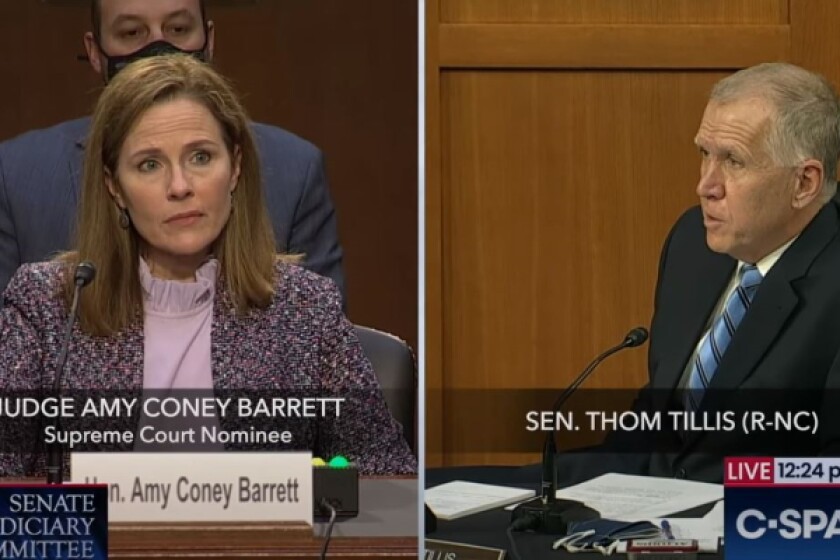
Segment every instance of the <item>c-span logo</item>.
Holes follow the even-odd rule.
[[[737,458],[725,460],[725,560],[835,560],[840,558],[840,459],[810,459]]]
[[[107,485],[33,485],[0,485],[0,559],[74,559],[107,560]]]

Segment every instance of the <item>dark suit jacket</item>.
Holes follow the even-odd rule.
[[[84,144],[90,121],[88,117],[62,123],[50,128],[32,131],[0,144],[0,292],[4,289],[17,268],[24,263],[46,260],[55,252],[70,249],[82,174]],[[344,279],[341,265],[342,251],[338,241],[336,220],[324,172],[321,153],[315,146],[280,128],[254,122],[253,129],[260,154],[266,202],[279,250],[305,254],[304,266],[334,280],[344,295]]]
[[[840,434],[834,390],[840,387],[840,209],[834,201],[828,203],[780,258],[761,283],[750,308],[731,340],[698,412],[737,411],[738,418],[745,411],[808,410],[820,414],[820,430],[816,436],[779,432],[757,433],[745,439],[739,425],[736,430],[696,431],[686,434],[671,434],[679,444],[673,453],[653,452],[645,469],[649,474],[721,482],[723,457],[760,453],[766,455],[792,454],[813,455],[829,452]],[[735,270],[736,260],[707,248],[701,211],[697,206],[684,214],[670,232],[661,255],[649,349],[649,385],[641,395],[639,408],[660,411],[679,408],[680,397],[673,392],[715,306]]]
[[[735,419],[752,410],[763,413],[812,411],[818,416],[817,434],[780,430],[744,434],[739,421],[735,429],[645,432],[612,432],[602,445],[558,455],[557,474],[562,485],[573,484],[609,472],[683,478],[720,483],[723,479],[723,458],[733,455],[792,456],[838,455],[840,448],[840,251],[840,201],[831,201],[824,207],[776,263],[763,280],[748,311],[731,340],[697,412],[715,421],[719,413],[733,412]],[[634,403],[634,411],[668,416],[667,411],[684,411],[679,384],[687,363],[695,349],[722,294],[734,274],[737,260],[708,249],[701,210],[695,206],[680,217],[667,237],[661,254],[649,343],[649,380]]]
[[[276,448],[310,450],[326,459],[340,453],[352,459],[364,474],[415,473],[416,463],[398,425],[388,411],[377,380],[349,321],[341,314],[341,298],[332,281],[295,266],[277,264],[275,295],[269,307],[238,316],[222,278],[217,281],[211,332],[211,369],[215,396],[266,398],[295,396],[346,397],[340,415],[302,419],[261,417],[240,419],[232,413],[220,419],[222,429],[288,429],[293,435],[291,445]],[[58,293],[63,272],[59,262],[46,262],[22,265],[3,295],[6,304],[0,312],[0,397],[27,396],[53,385],[68,312]],[[67,357],[62,386],[63,393],[85,399],[97,391],[106,391],[109,398],[141,398],[144,363],[144,324],[140,320],[112,337],[93,337],[75,326],[72,345]],[[17,417],[0,420],[0,476],[34,474],[21,443],[39,441],[31,423]],[[135,430],[138,419],[93,418],[75,428]]]

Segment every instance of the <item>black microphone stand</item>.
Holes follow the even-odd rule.
[[[557,483],[557,474],[555,466],[556,446],[555,431],[553,427],[547,434],[543,448],[541,495],[516,507],[512,514],[512,525],[515,530],[530,530],[551,534],[565,534],[569,521],[581,521],[601,516],[598,512],[577,501],[571,500],[560,500],[556,499]],[[648,339],[648,331],[640,326],[628,332],[622,343],[607,350],[595,358],[574,381],[571,385],[564,390],[553,405],[552,411],[557,412],[586,379],[591,375],[600,363],[608,357],[624,349],[639,346]]]
[[[74,277],[75,287],[71,306],[65,329],[62,345],[58,360],[51,394],[57,399],[61,399],[61,383],[68,353],[73,329],[75,324],[79,298],[82,289],[90,283],[95,277],[95,268],[91,263],[83,262],[76,266]],[[46,460],[47,484],[63,484],[64,458],[64,449],[61,443],[54,441],[47,445]],[[51,420],[56,434],[61,430],[60,414],[56,413]]]

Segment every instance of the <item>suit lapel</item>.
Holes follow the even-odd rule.
[[[838,217],[837,208],[833,202],[827,204],[787,250],[769,272],[761,284],[748,311],[741,322],[726,351],[710,384],[710,390],[733,390],[741,386],[755,371],[762,358],[783,330],[789,318],[799,304],[799,299],[794,283],[805,275],[816,257],[838,232]],[[734,409],[727,403],[732,392],[710,394],[702,401],[698,412],[712,413],[718,411]],[[690,433],[682,452],[683,457],[705,433],[698,431]]]
[[[710,384],[711,389],[733,389],[739,387],[754,371],[758,363],[784,328],[786,322],[799,303],[799,298],[794,288],[795,282],[806,274],[813,261],[826,245],[838,233],[837,212],[834,203],[828,203],[817,215],[793,244],[789,247],[763,280],[748,311],[732,339]]]

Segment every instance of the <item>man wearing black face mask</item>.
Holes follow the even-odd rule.
[[[204,0],[198,0],[198,14],[195,9],[195,0],[150,0],[143,9],[138,5],[141,0],[93,0],[91,4],[91,16],[94,31],[85,33],[84,40],[87,53],[93,69],[108,81],[120,70],[132,61],[150,56],[177,53],[190,54],[207,63],[212,56],[214,41],[214,23],[205,19]]]
[[[0,144],[0,292],[4,289],[17,267],[24,263],[45,260],[53,253],[69,248],[82,170],[82,158],[90,118],[81,118],[41,130],[32,131]],[[266,200],[279,250],[304,254],[304,265],[315,272],[333,278],[344,295],[344,282],[341,264],[342,252],[338,242],[335,216],[326,181],[320,152],[315,146],[280,128],[253,122],[253,130],[259,147]],[[92,67],[106,82],[129,63],[140,58],[176,52],[188,53],[206,62],[211,61],[214,47],[214,23],[205,19],[204,0],[92,0],[93,31],[84,34],[84,44]]]
[[[136,51],[127,55],[117,56],[110,56],[104,53],[103,49],[99,47],[100,51],[107,60],[106,76],[108,80],[112,79],[116,73],[132,62],[143,58],[161,55],[172,54],[189,54],[204,62],[207,62],[206,57],[205,47],[199,50],[193,51],[189,51],[183,50],[164,40],[157,40],[142,47]]]

